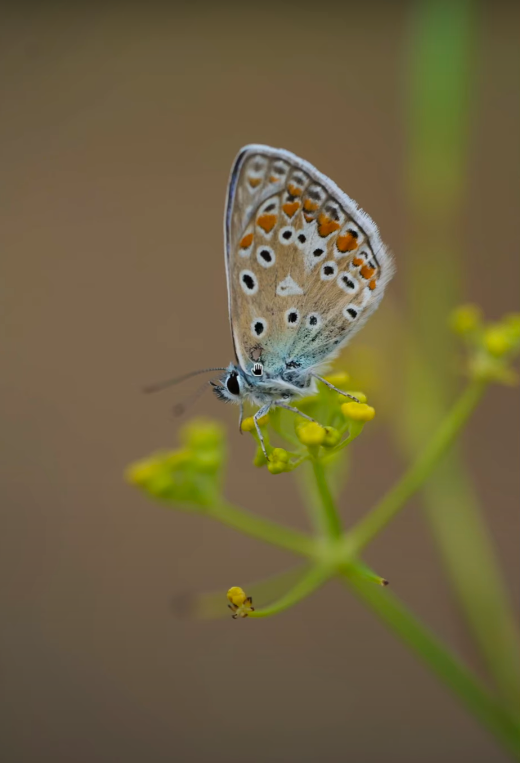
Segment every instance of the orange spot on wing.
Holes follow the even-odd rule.
[[[253,233],[252,233],[245,235],[240,242],[239,246],[244,249],[246,249],[250,247],[252,243],[253,239]]]
[[[374,290],[376,287],[376,281],[374,278],[369,284],[369,288],[370,290]]]
[[[309,199],[305,199],[304,204],[304,209],[309,212],[314,211],[315,211],[319,208],[319,204]]]
[[[304,217],[307,222],[310,222],[314,220],[314,215],[312,214],[304,213]]]
[[[281,178],[273,175],[269,177],[269,181],[272,183],[278,182]]]
[[[352,234],[348,233],[338,237],[336,244],[339,251],[345,253],[343,252],[351,251],[357,248],[358,244],[356,239]]]
[[[298,186],[295,185],[291,183],[289,183],[287,187],[288,190],[291,195],[297,197],[295,196],[300,196],[302,193],[302,189]]]
[[[271,214],[265,214],[260,216],[257,220],[257,225],[261,228],[267,233],[268,233],[273,229],[276,224],[277,220],[277,215]]]
[[[283,204],[282,209],[284,212],[288,217],[292,217],[296,212],[300,206],[300,202],[296,201],[294,202],[287,202]]]
[[[333,220],[323,213],[321,213],[318,218],[318,232],[321,237],[326,237],[332,233],[340,228],[339,223]]]
[[[248,178],[249,185],[253,188],[256,188],[261,182],[261,178],[257,178],[252,177]]]
[[[375,271],[375,269],[370,267],[366,264],[360,269],[360,273],[362,277],[368,280],[369,279],[374,275]],[[374,287],[376,286],[372,287],[370,288],[376,288]]]
[[[359,267],[359,266],[363,265],[364,261],[363,259],[358,257],[354,257],[352,262],[355,267]]]

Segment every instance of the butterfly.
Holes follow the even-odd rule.
[[[319,375],[375,310],[394,271],[392,258],[382,242],[376,224],[337,185],[308,162],[285,150],[262,145],[248,145],[240,151],[233,165],[229,182],[224,222],[225,252],[229,312],[236,362],[224,368],[206,370],[223,370],[226,374],[211,383],[218,398],[240,405],[239,428],[242,422],[244,401],[250,401],[259,407],[253,418],[266,459],[267,454],[258,420],[273,407],[284,408],[306,418],[311,418],[289,403],[297,398],[314,392],[317,380],[345,395]]]

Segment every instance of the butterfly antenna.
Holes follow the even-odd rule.
[[[189,395],[182,401],[173,406],[172,413],[175,418],[182,416],[202,395],[208,388],[210,383],[206,381],[204,384],[197,388],[194,392]]]
[[[217,371],[225,371],[226,367],[219,367],[217,368],[210,368],[198,370],[167,380],[166,380],[143,387],[143,393],[151,393],[158,392],[182,382],[197,375]]]

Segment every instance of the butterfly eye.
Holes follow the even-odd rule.
[[[228,391],[232,394],[238,396],[240,393],[240,387],[238,379],[238,375],[235,371],[229,375],[229,376],[226,382],[226,386]]]

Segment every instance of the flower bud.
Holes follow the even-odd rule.
[[[282,448],[274,448],[270,455],[270,459],[284,463],[288,463],[290,456],[286,450]]]
[[[372,407],[363,403],[349,402],[350,403],[345,403],[341,406],[341,410],[344,416],[358,422],[367,422],[372,420],[375,415],[375,409]]]
[[[207,448],[216,448],[221,446],[224,438],[224,433],[220,424],[212,420],[199,418],[191,421],[182,428],[180,435],[181,441],[189,447],[194,449]]]
[[[143,487],[147,485],[157,472],[159,463],[157,459],[153,458],[142,460],[129,465],[125,473],[126,478],[129,483],[141,487]]]
[[[278,461],[268,460],[267,465],[268,471],[272,474],[279,474],[287,471],[287,466],[283,461]]]
[[[301,443],[308,446],[322,445],[326,437],[326,429],[316,422],[308,422],[310,423],[305,423],[297,428],[297,435]]]
[[[340,432],[336,429],[327,425],[325,428],[326,435],[322,446],[330,448],[334,447],[340,442],[341,438]]]
[[[481,322],[481,310],[477,305],[471,304],[468,304],[457,307],[452,313],[450,317],[450,325],[453,332],[460,335],[465,335],[478,328]]]
[[[496,357],[500,357],[506,354],[513,347],[512,337],[506,326],[499,324],[493,324],[485,330],[483,339],[486,350],[492,355]]]
[[[243,432],[251,432],[256,431],[255,423],[253,415],[244,419],[241,426]],[[269,421],[269,414],[267,414],[258,419],[258,423],[260,427],[266,426]]]

